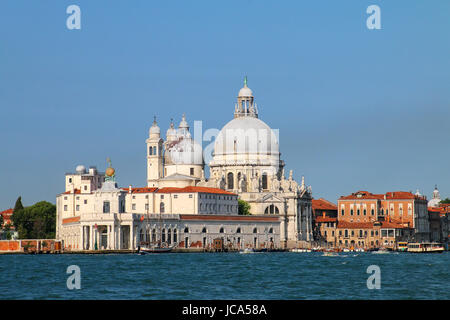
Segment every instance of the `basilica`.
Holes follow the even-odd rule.
[[[292,170],[286,175],[284,162],[281,158],[277,134],[260,117],[260,111],[245,77],[244,85],[239,91],[234,108],[234,117],[221,130],[215,140],[213,156],[208,164],[209,176],[205,174],[205,159],[202,146],[191,134],[189,125],[184,114],[177,128],[171,121],[164,140],[155,117],[146,140],[147,183],[145,187],[119,187],[116,178],[116,172],[110,162],[105,172],[98,172],[95,167],[86,168],[80,164],[74,172],[66,174],[65,191],[57,196],[57,238],[63,241],[65,250],[90,250],[103,249],[107,250],[136,249],[140,243],[158,242],[185,248],[209,248],[218,238],[231,248],[253,247],[258,248],[290,248],[308,245],[312,239],[312,201],[311,186],[306,186],[303,176],[300,184],[294,180]],[[238,199],[246,201],[250,206],[250,215],[239,215]]]
[[[281,226],[281,239],[287,247],[295,246],[300,241],[312,241],[312,223],[311,186],[306,186],[303,176],[300,184],[294,180],[292,169],[285,175],[285,164],[281,157],[277,135],[259,116],[259,111],[251,89],[247,85],[247,78],[244,78],[244,85],[239,91],[234,108],[234,117],[222,128],[215,141],[213,159],[208,163],[210,170],[208,180],[205,177],[202,147],[192,138],[184,114],[177,130],[171,122],[164,141],[160,135],[160,129],[155,121],[150,129],[147,141],[147,187],[160,187],[169,185],[214,187],[234,193],[251,205],[251,215],[279,215]]]

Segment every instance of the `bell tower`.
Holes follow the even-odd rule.
[[[146,141],[147,147],[147,187],[158,187],[159,179],[163,177],[163,140],[160,136],[160,129],[156,121],[156,116],[153,123],[149,131],[149,137]]]

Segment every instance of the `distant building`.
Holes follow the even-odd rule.
[[[11,229],[14,229],[14,227],[12,224],[11,217],[13,213],[13,209],[11,208],[0,212],[0,216],[4,217],[3,218],[3,225],[0,225],[0,228],[4,227],[6,225],[11,225]]]
[[[432,199],[428,202],[428,207],[439,207],[439,205],[441,200],[440,193],[436,185],[434,190],[433,193]]]
[[[350,195],[340,197],[338,201],[338,221],[350,223],[371,223],[383,221],[400,226],[406,230],[410,229],[414,229],[414,239],[410,239],[418,242],[429,241],[430,234],[429,223],[429,218],[427,206],[427,200],[425,196],[417,195],[405,191],[388,192],[385,194],[375,194],[365,191],[359,191]],[[409,235],[409,230],[405,232]]]
[[[318,199],[312,199],[312,205],[314,224],[314,239],[323,245],[326,244],[335,244],[336,236],[335,234],[337,225],[337,206],[333,203],[327,200],[322,198]]]

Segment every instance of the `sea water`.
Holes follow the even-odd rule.
[[[10,255],[0,255],[0,299],[271,299],[450,299],[450,253],[432,254],[392,253],[386,254],[356,253],[342,253],[336,256],[325,256],[321,253],[293,253],[285,252],[248,254],[230,253],[173,253],[144,255],[130,254],[112,254]],[[66,272],[70,265],[78,266],[80,271],[80,289],[68,290],[67,281],[72,274]],[[368,266],[379,266],[380,289],[369,289],[367,282],[372,273],[367,273]]]

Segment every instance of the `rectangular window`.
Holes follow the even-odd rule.
[[[104,201],[103,204],[103,213],[110,213],[110,202],[108,201]]]
[[[149,204],[145,204],[145,210],[149,210]]]
[[[164,195],[160,195],[162,196],[159,198],[164,199]]]
[[[87,200],[84,200],[84,204],[87,204]]]
[[[67,211],[67,205],[64,205],[64,211]]]
[[[178,197],[178,195],[174,195],[174,198],[177,199]]]
[[[79,211],[80,206],[78,205],[76,205],[76,211]]]
[[[136,204],[132,204],[132,210],[136,210]]]
[[[194,196],[191,194],[189,194],[189,198],[192,198]]]
[[[193,176],[194,174],[194,168],[190,168],[190,175]]]

